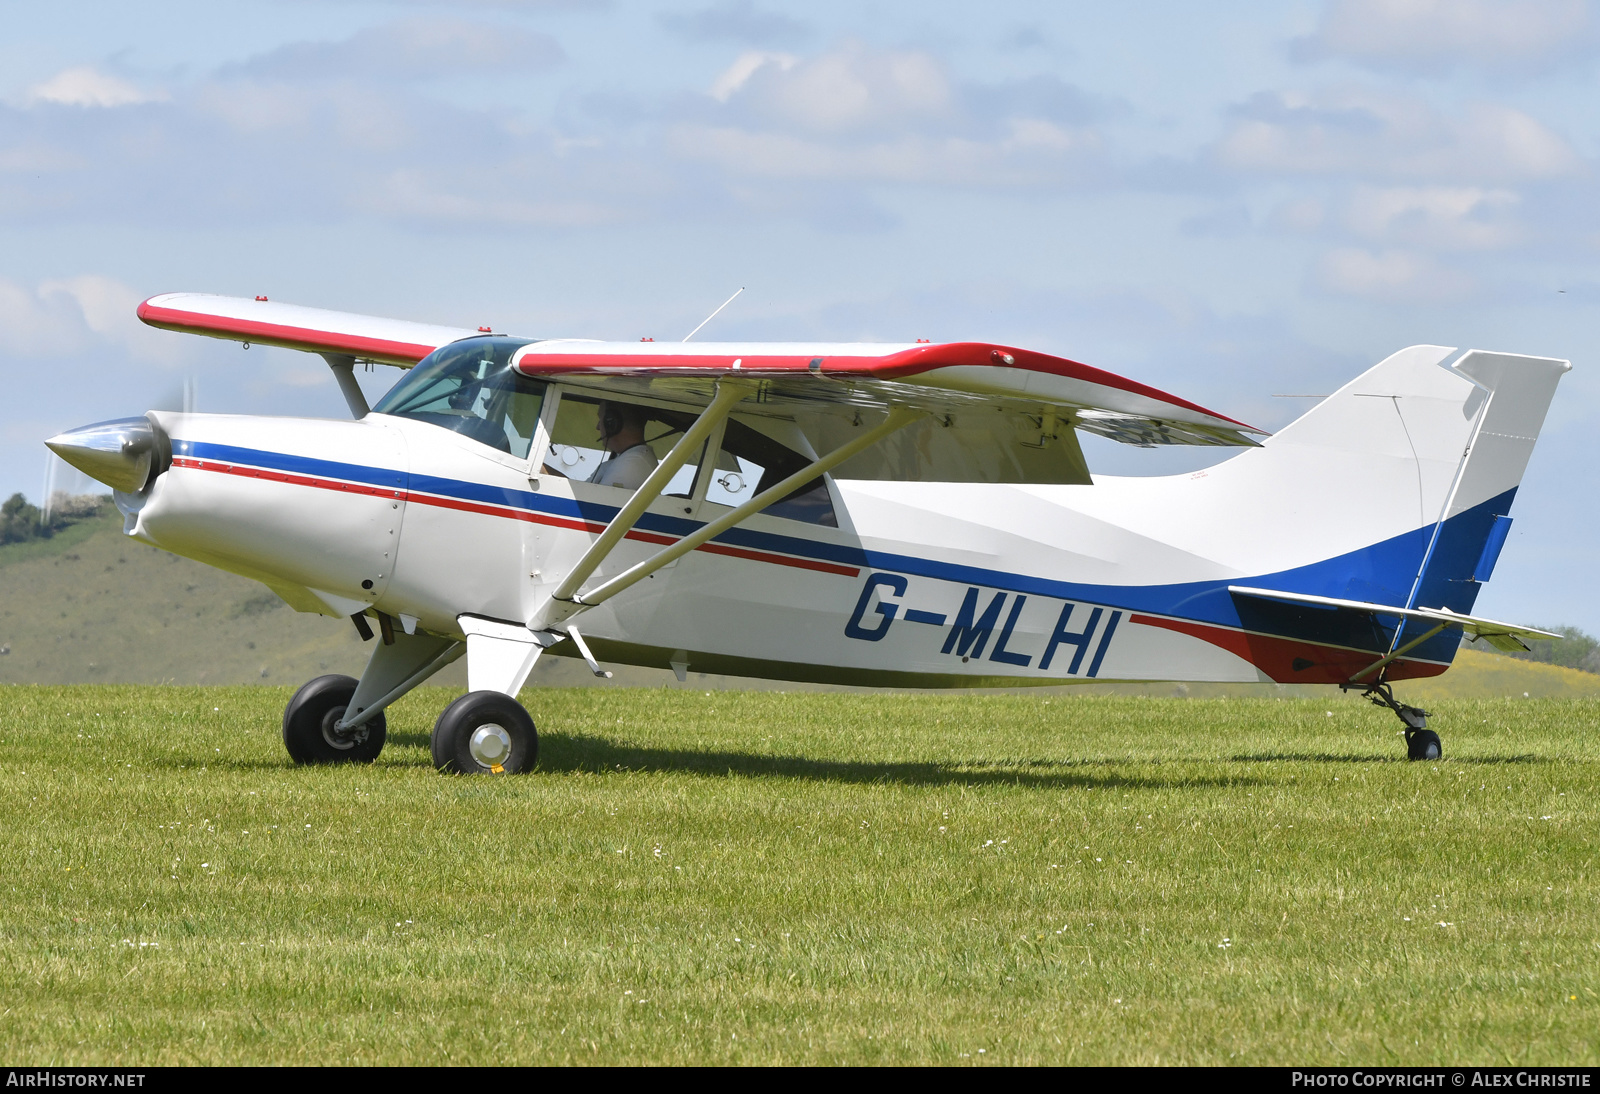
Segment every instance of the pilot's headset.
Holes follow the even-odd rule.
[[[613,403],[607,401],[601,403],[601,425],[602,441],[608,441],[614,436],[621,432],[624,427],[624,418],[618,407]]]

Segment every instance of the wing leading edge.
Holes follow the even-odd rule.
[[[417,323],[246,298],[194,293],[171,293],[152,297],[137,307],[138,317],[148,325],[172,331],[319,353],[337,354],[408,368],[438,347],[479,333],[473,330]]]

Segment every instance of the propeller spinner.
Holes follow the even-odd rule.
[[[100,422],[64,432],[43,442],[57,455],[72,466],[121,493],[138,494],[170,464],[170,444],[164,432],[148,416]]]

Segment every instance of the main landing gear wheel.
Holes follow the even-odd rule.
[[[299,689],[286,707],[283,718],[283,739],[290,757],[298,764],[369,763],[377,758],[386,740],[386,724],[382,712],[352,730],[342,730],[337,726],[356,690],[357,680],[345,675],[326,675],[312,680]]]
[[[531,770],[537,760],[538,742],[535,725],[525,709],[514,699],[496,691],[475,691],[459,698],[449,705],[439,717],[432,735],[432,756],[438,770],[462,774],[515,774]]]

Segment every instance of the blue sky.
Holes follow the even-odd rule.
[[[1511,542],[1478,607],[1487,615],[1600,629],[1595,493],[1600,301],[1599,9],[1584,0],[1334,0],[1298,3],[835,3],[522,1],[125,4],[59,2],[8,6],[0,53],[0,377],[0,492],[41,493],[50,432],[171,402],[191,379],[204,410],[342,415],[337,389],[317,358],[147,331],[132,318],[136,301],[163,290],[213,291],[543,336],[681,337],[739,285],[747,290],[702,338],[989,339],[1056,352],[1148,382],[1269,429],[1283,426],[1307,405],[1273,394],[1326,392],[1397,348],[1427,341],[1573,359],[1518,499]],[[1150,474],[1189,466],[1213,453],[1138,451],[1089,445],[1097,470]],[[376,392],[397,374],[381,368],[364,379]]]

